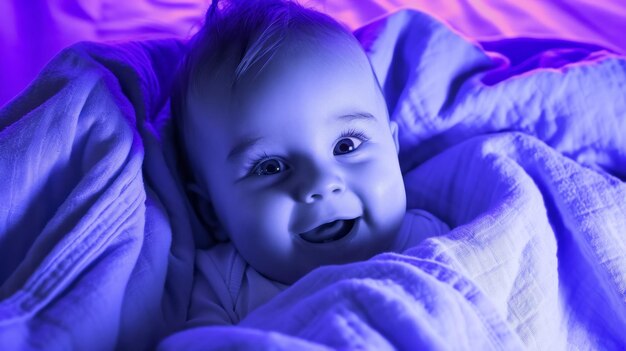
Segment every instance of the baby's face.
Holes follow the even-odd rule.
[[[192,100],[189,127],[186,131],[192,155],[197,162],[208,200],[212,202],[221,225],[238,251],[251,266],[270,279],[290,284],[311,270],[322,265],[343,263],[367,259],[389,247],[399,229],[405,210],[405,191],[397,156],[396,125],[389,123],[385,104],[364,54],[357,48],[348,46],[345,40],[329,41],[323,45],[292,40],[284,45],[256,79],[247,83],[231,96],[219,96],[225,92],[214,91],[210,101]]]

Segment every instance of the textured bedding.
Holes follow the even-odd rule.
[[[173,68],[185,48],[178,40],[158,40],[111,45],[83,43],[62,51],[23,94],[0,110],[0,277],[0,349],[143,349],[205,349],[225,347],[296,349],[370,348],[375,349],[623,349],[626,344],[626,241],[623,234],[626,222],[626,59],[595,45],[553,40],[512,39],[475,43],[451,31],[447,26],[420,12],[402,11],[357,30],[382,85],[392,118],[400,124],[400,156],[409,207],[426,209],[444,220],[453,229],[449,234],[429,239],[401,254],[383,254],[365,262],[319,268],[234,326],[182,330],[191,293],[194,249],[211,246],[208,233],[200,226],[185,195],[173,146],[167,97]]]

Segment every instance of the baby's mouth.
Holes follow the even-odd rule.
[[[333,242],[342,239],[350,233],[354,226],[357,220],[357,218],[349,220],[338,220],[321,225],[309,231],[299,234],[302,239],[310,243],[314,243],[316,244]]]

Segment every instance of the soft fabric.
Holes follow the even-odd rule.
[[[264,277],[247,263],[230,242],[218,244],[207,250],[197,250],[195,263],[196,269],[193,292],[189,306],[187,328],[202,326],[227,325],[238,323],[253,310],[266,303],[289,286]],[[403,252],[415,246],[420,242],[429,237],[441,235],[449,232],[449,227],[433,215],[423,210],[412,209],[407,211],[395,242],[389,250],[391,252]]]
[[[492,53],[458,36],[433,18],[407,10],[378,21],[356,33],[369,54],[384,91],[393,120],[399,122],[401,158],[409,208],[423,208],[450,224],[451,233],[428,239],[402,254],[384,254],[365,262],[319,268],[247,316],[236,326],[184,329],[193,286],[195,250],[212,246],[187,200],[172,142],[167,100],[173,69],[184,48],[176,41],[158,41],[109,46],[84,43],[62,52],[21,96],[0,111],[0,336],[0,349],[147,349],[160,344],[161,349],[205,349],[229,347],[324,350],[337,348],[404,349],[623,349],[626,344],[626,244],[622,230],[626,227],[626,60],[593,46],[527,40],[483,43]]]
[[[0,111],[0,200],[0,350],[55,349],[101,350],[150,348],[163,336],[184,325],[193,278],[193,251],[196,245],[206,245],[208,237],[192,214],[178,176],[173,147],[161,145],[169,136],[160,132],[169,121],[168,99],[173,70],[183,51],[183,45],[173,40],[111,46],[83,43],[66,50],[56,57],[24,94]],[[192,235],[199,231],[197,244]]]

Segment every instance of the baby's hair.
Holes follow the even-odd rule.
[[[295,0],[237,0],[223,1],[213,0],[206,14],[204,26],[192,37],[188,45],[189,49],[179,66],[172,95],[172,113],[176,116],[185,116],[188,95],[202,89],[203,84],[220,65],[223,60],[239,60],[230,82],[220,82],[223,89],[231,89],[247,75],[252,72],[259,74],[272,58],[291,30],[295,30],[304,34],[309,34],[313,38],[321,34],[345,34],[344,37],[359,45],[347,28],[329,16],[298,4]]]

